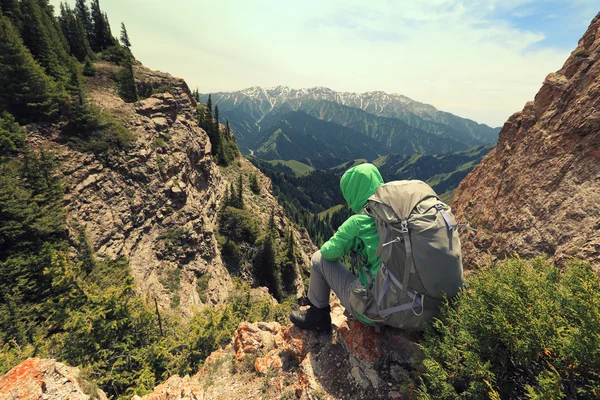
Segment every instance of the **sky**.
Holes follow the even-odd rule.
[[[379,90],[391,93],[399,93],[449,112],[493,126],[501,126],[508,117],[534,98],[546,75],[560,68],[600,9],[598,0],[394,0],[117,0],[100,0],[101,7],[108,13],[114,35],[118,36],[121,21],[126,25],[134,54],[144,65],[185,79],[191,88],[197,88],[203,93],[240,90],[252,86],[268,87],[282,85],[298,88],[325,86],[337,91],[362,92]],[[57,7],[61,0],[50,0]]]

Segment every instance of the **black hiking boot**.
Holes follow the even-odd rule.
[[[300,329],[305,330],[315,330],[319,332],[331,332],[331,317],[330,315],[331,309],[329,305],[324,308],[318,308],[310,303],[309,309],[290,312],[290,319],[293,324]]]

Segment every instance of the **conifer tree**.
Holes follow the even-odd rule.
[[[224,207],[226,207],[230,205],[231,200],[229,186],[226,186],[226,190],[224,196],[223,201],[222,203]]]
[[[252,173],[250,177],[250,187],[251,191],[255,194],[260,194],[260,187],[258,182],[257,175],[254,173]]]
[[[119,73],[118,77],[119,89],[119,94],[124,101],[128,102],[134,102],[139,100],[139,97],[135,81],[135,77],[133,67],[133,62],[132,57],[127,57],[125,61],[122,69]]]
[[[25,45],[31,52],[34,57],[44,68],[46,73],[60,82],[68,82],[69,78],[68,66],[70,59],[67,53],[66,42],[58,27],[49,5],[46,3],[35,0],[21,0],[22,26],[21,36]]]
[[[243,191],[243,176],[244,175],[240,174],[238,180],[238,184],[237,195],[238,201],[237,199],[238,208],[242,209],[244,208]]]
[[[74,56],[82,63],[86,58],[93,57],[93,54],[87,38],[87,34],[82,22],[71,9],[67,4],[61,3],[61,10],[59,20],[60,26],[70,48],[70,53]]]
[[[90,58],[86,58],[83,70],[83,75],[86,76],[91,77],[96,75],[97,71],[95,66]]]
[[[16,30],[8,18],[0,16],[0,88],[0,111],[6,110],[16,117],[18,121],[22,123],[52,119],[58,113],[58,106],[63,100],[61,93],[54,82],[49,78],[35,61],[31,54],[25,47]]]
[[[216,104],[214,110],[214,120],[215,118],[214,125],[214,131],[216,136],[219,136],[220,134],[219,112],[218,104]]]
[[[207,112],[210,116],[211,117],[210,119],[212,122],[212,101],[211,94],[209,94],[207,102]]]
[[[255,258],[254,259],[254,274],[259,284],[265,285],[276,300],[281,301],[282,298],[280,274],[276,259],[276,255],[274,245],[274,237],[269,232],[265,236],[264,241]]]
[[[237,205],[238,197],[235,190],[233,183],[230,183],[230,187],[229,192],[230,196],[229,198],[230,200],[228,205],[238,208],[239,208]]]
[[[93,30],[93,32],[91,44],[94,51],[99,52],[107,48],[116,44],[112,36],[110,26],[106,14],[101,11],[99,0],[92,0],[91,7],[91,15]]]
[[[228,139],[232,139],[232,134],[230,124],[228,119],[226,119],[225,134],[225,138]]]
[[[20,8],[18,0],[0,0],[0,8],[1,14],[3,14],[10,19],[14,26],[19,32],[21,28],[21,20],[22,20]]]
[[[270,235],[273,235],[275,232],[275,224],[274,207],[271,211],[269,220],[268,225],[268,231]]]
[[[130,50],[131,45],[126,28],[124,23],[122,21],[121,26],[121,31],[120,40],[122,45],[129,50]]]
[[[229,161],[225,155],[224,142],[220,128],[219,115],[219,110],[218,105],[215,105],[214,113],[215,115],[215,121],[213,131],[214,145],[213,150],[213,154],[217,153],[216,154],[219,162],[224,165],[228,165]]]
[[[81,23],[86,33],[86,35],[89,45],[93,42],[94,35],[93,34],[93,26],[91,18],[90,11],[86,3],[86,0],[76,0],[75,8],[75,12],[76,16]]]
[[[12,115],[5,111],[5,112],[0,113],[0,164],[2,161],[2,157],[5,156],[21,153],[25,150],[26,144],[25,138],[26,136],[25,132],[17,123]]]
[[[281,272],[283,288],[286,293],[291,294],[295,291],[295,282],[297,275],[295,265],[296,267],[295,256],[295,246],[292,229],[290,228],[286,242],[286,253],[282,267],[282,271]]]

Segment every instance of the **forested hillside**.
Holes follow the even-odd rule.
[[[225,166],[239,157],[231,131],[215,122],[217,110],[204,104],[199,109],[185,82],[144,68],[135,60],[124,23],[119,41],[112,35],[107,17],[97,0],[88,5],[85,0],[77,0],[74,10],[65,4],[57,11],[44,0],[0,1],[0,371],[4,373],[28,357],[48,357],[81,368],[91,383],[90,394],[99,388],[112,398],[126,398],[147,393],[173,373],[188,374],[196,371],[210,352],[227,343],[240,321],[284,319],[291,303],[274,304],[271,296],[251,287],[255,276],[233,278],[222,264],[216,237],[223,183],[214,160]],[[306,262],[305,243],[300,235],[291,231],[271,195],[261,197],[269,209],[253,213],[255,217],[275,211],[276,232],[269,235],[274,251],[268,254],[279,256],[279,243],[296,243],[287,259],[276,259],[296,278],[298,262]],[[283,282],[292,298],[301,282]],[[268,223],[261,221],[255,228],[259,234]]]

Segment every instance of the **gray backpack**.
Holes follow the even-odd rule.
[[[463,271],[461,257],[461,247],[457,229],[466,225],[457,225],[449,206],[443,203],[429,185],[417,180],[391,182],[383,185],[371,196],[362,212],[375,218],[380,241],[376,254],[381,257],[381,267],[374,276],[365,268],[366,275],[370,278],[368,285],[364,287],[358,278],[352,285],[350,299],[353,312],[368,318],[377,325],[388,325],[409,330],[422,330],[425,322],[435,317],[444,294],[449,298],[453,297],[463,285]]]

